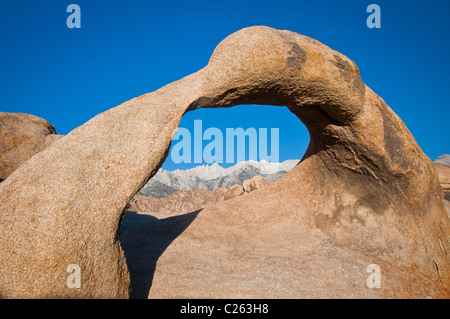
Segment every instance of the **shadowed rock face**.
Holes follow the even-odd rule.
[[[403,123],[378,95],[363,84],[357,66],[345,56],[310,38],[288,31],[281,31],[266,27],[250,27],[232,34],[218,45],[206,68],[153,92],[136,98],[98,115],[25,163],[0,185],[0,293],[2,297],[70,297],[125,298],[129,296],[129,274],[118,239],[118,231],[126,204],[163,163],[170,147],[172,133],[176,130],[184,113],[200,107],[228,107],[239,104],[262,104],[285,105],[302,120],[310,132],[311,142],[302,162],[281,179],[253,192],[204,208],[181,235],[172,242],[159,259],[149,297],[380,297],[446,296],[445,285],[449,284],[448,239],[448,220],[436,171]],[[367,289],[366,266],[376,262],[382,269],[382,289]],[[81,269],[81,289],[69,289],[66,285],[68,264],[78,264]]]

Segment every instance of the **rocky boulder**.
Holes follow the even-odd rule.
[[[244,181],[242,186],[237,184],[232,186],[225,194],[224,199],[225,200],[231,199],[238,196],[245,194],[262,187],[268,184],[269,182],[267,179],[262,176],[256,176],[252,178]]]
[[[243,186],[244,191],[248,193],[252,191],[260,188],[263,187],[269,183],[267,179],[261,176],[256,176],[248,180],[244,181]]]
[[[39,117],[30,114],[20,113],[12,113],[0,112],[0,181],[5,179],[23,163],[31,157],[59,139],[62,135],[57,135],[54,127],[47,121]]]
[[[230,188],[227,191],[224,196],[224,200],[227,200],[241,195],[245,193],[243,186],[237,184],[235,185],[234,185]]]

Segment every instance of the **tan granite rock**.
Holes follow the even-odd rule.
[[[245,180],[243,184],[244,191],[248,193],[255,190],[260,188],[263,187],[269,183],[267,179],[262,176],[256,176],[248,180]]]
[[[181,190],[174,193],[165,198],[155,198],[147,196],[135,195],[130,201],[128,210],[135,212],[141,212],[156,213],[159,215],[167,217],[189,213],[201,209],[209,204],[213,204],[224,200],[224,196],[228,190],[224,188],[217,188],[210,191],[197,188],[191,190]]]
[[[34,155],[39,152],[63,136],[56,134],[55,128],[47,121],[39,117],[33,115],[22,113],[14,113],[0,112],[0,181],[5,179],[24,162]]]
[[[241,195],[245,193],[243,186],[241,185],[235,184],[237,185],[234,185],[228,189],[224,196],[224,200],[228,200]]]
[[[0,184],[0,293],[1,297],[129,298],[129,276],[118,234],[124,210],[129,200],[160,167],[168,154],[172,133],[178,126],[184,113],[200,107],[228,107],[239,104],[269,104],[286,106],[303,121],[310,133],[311,142],[302,162],[280,179],[257,191],[206,207],[189,221],[187,228],[162,251],[151,278],[150,297],[403,297],[448,297],[449,273],[448,220],[436,171],[404,124],[385,102],[362,82],[357,66],[348,58],[313,39],[288,31],[281,31],[266,27],[250,27],[232,34],[217,46],[207,66],[199,71],[156,91],[128,101],[95,117],[60,140],[28,160]],[[368,288],[366,284],[368,264],[377,264],[381,269],[381,288]],[[68,264],[77,264],[81,270],[81,288],[70,288],[66,285]]]

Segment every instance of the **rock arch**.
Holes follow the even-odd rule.
[[[393,268],[387,278],[401,279],[401,296],[415,295],[413,284],[402,280],[400,267],[416,267],[417,275],[424,280],[431,277],[434,293],[442,296],[445,292],[442,286],[449,283],[448,242],[448,221],[436,172],[403,123],[378,95],[363,84],[357,66],[345,56],[310,38],[288,31],[282,31],[260,26],[243,29],[229,36],[217,46],[207,66],[199,71],[156,91],[128,101],[95,117],[29,160],[0,184],[0,256],[0,293],[2,297],[34,297],[125,298],[129,296],[129,278],[125,261],[118,240],[118,231],[126,204],[163,163],[169,149],[172,132],[177,128],[184,113],[200,107],[228,107],[239,104],[262,104],[285,105],[302,120],[310,132],[311,142],[302,162],[282,179],[253,194],[244,201],[239,198],[205,209],[190,227],[192,234],[201,230],[214,213],[219,220],[233,209],[231,204],[249,207],[251,214],[221,222],[252,223],[251,217],[260,216],[259,220],[276,218],[286,221],[282,229],[287,234],[285,246],[306,247],[308,240],[315,249],[338,249],[331,255],[320,253],[322,268],[314,270],[326,277],[335,263],[326,261],[344,261],[342,285],[365,278],[367,274],[354,274],[354,265],[376,260]],[[81,269],[82,289],[69,289],[66,284],[68,264],[78,264]],[[309,296],[319,296],[322,287],[311,287]],[[277,187],[283,190],[276,198],[268,193]],[[157,291],[161,280],[168,280],[161,275],[155,282]],[[181,240],[175,240],[173,250],[182,245]],[[373,296],[374,292],[367,289],[361,295]],[[292,287],[292,295],[303,296]],[[257,288],[248,295],[259,296]],[[166,289],[154,295],[167,295]],[[256,253],[262,246],[255,245]]]

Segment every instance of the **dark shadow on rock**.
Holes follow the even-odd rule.
[[[190,224],[196,217],[201,210],[198,210],[187,214],[160,219],[149,215],[138,214],[135,212],[128,211],[122,223],[120,231],[120,239],[121,245],[126,257],[128,269],[130,274],[131,298],[140,299],[147,299],[152,283],[157,261],[162,254],[175,238],[179,236]]]

